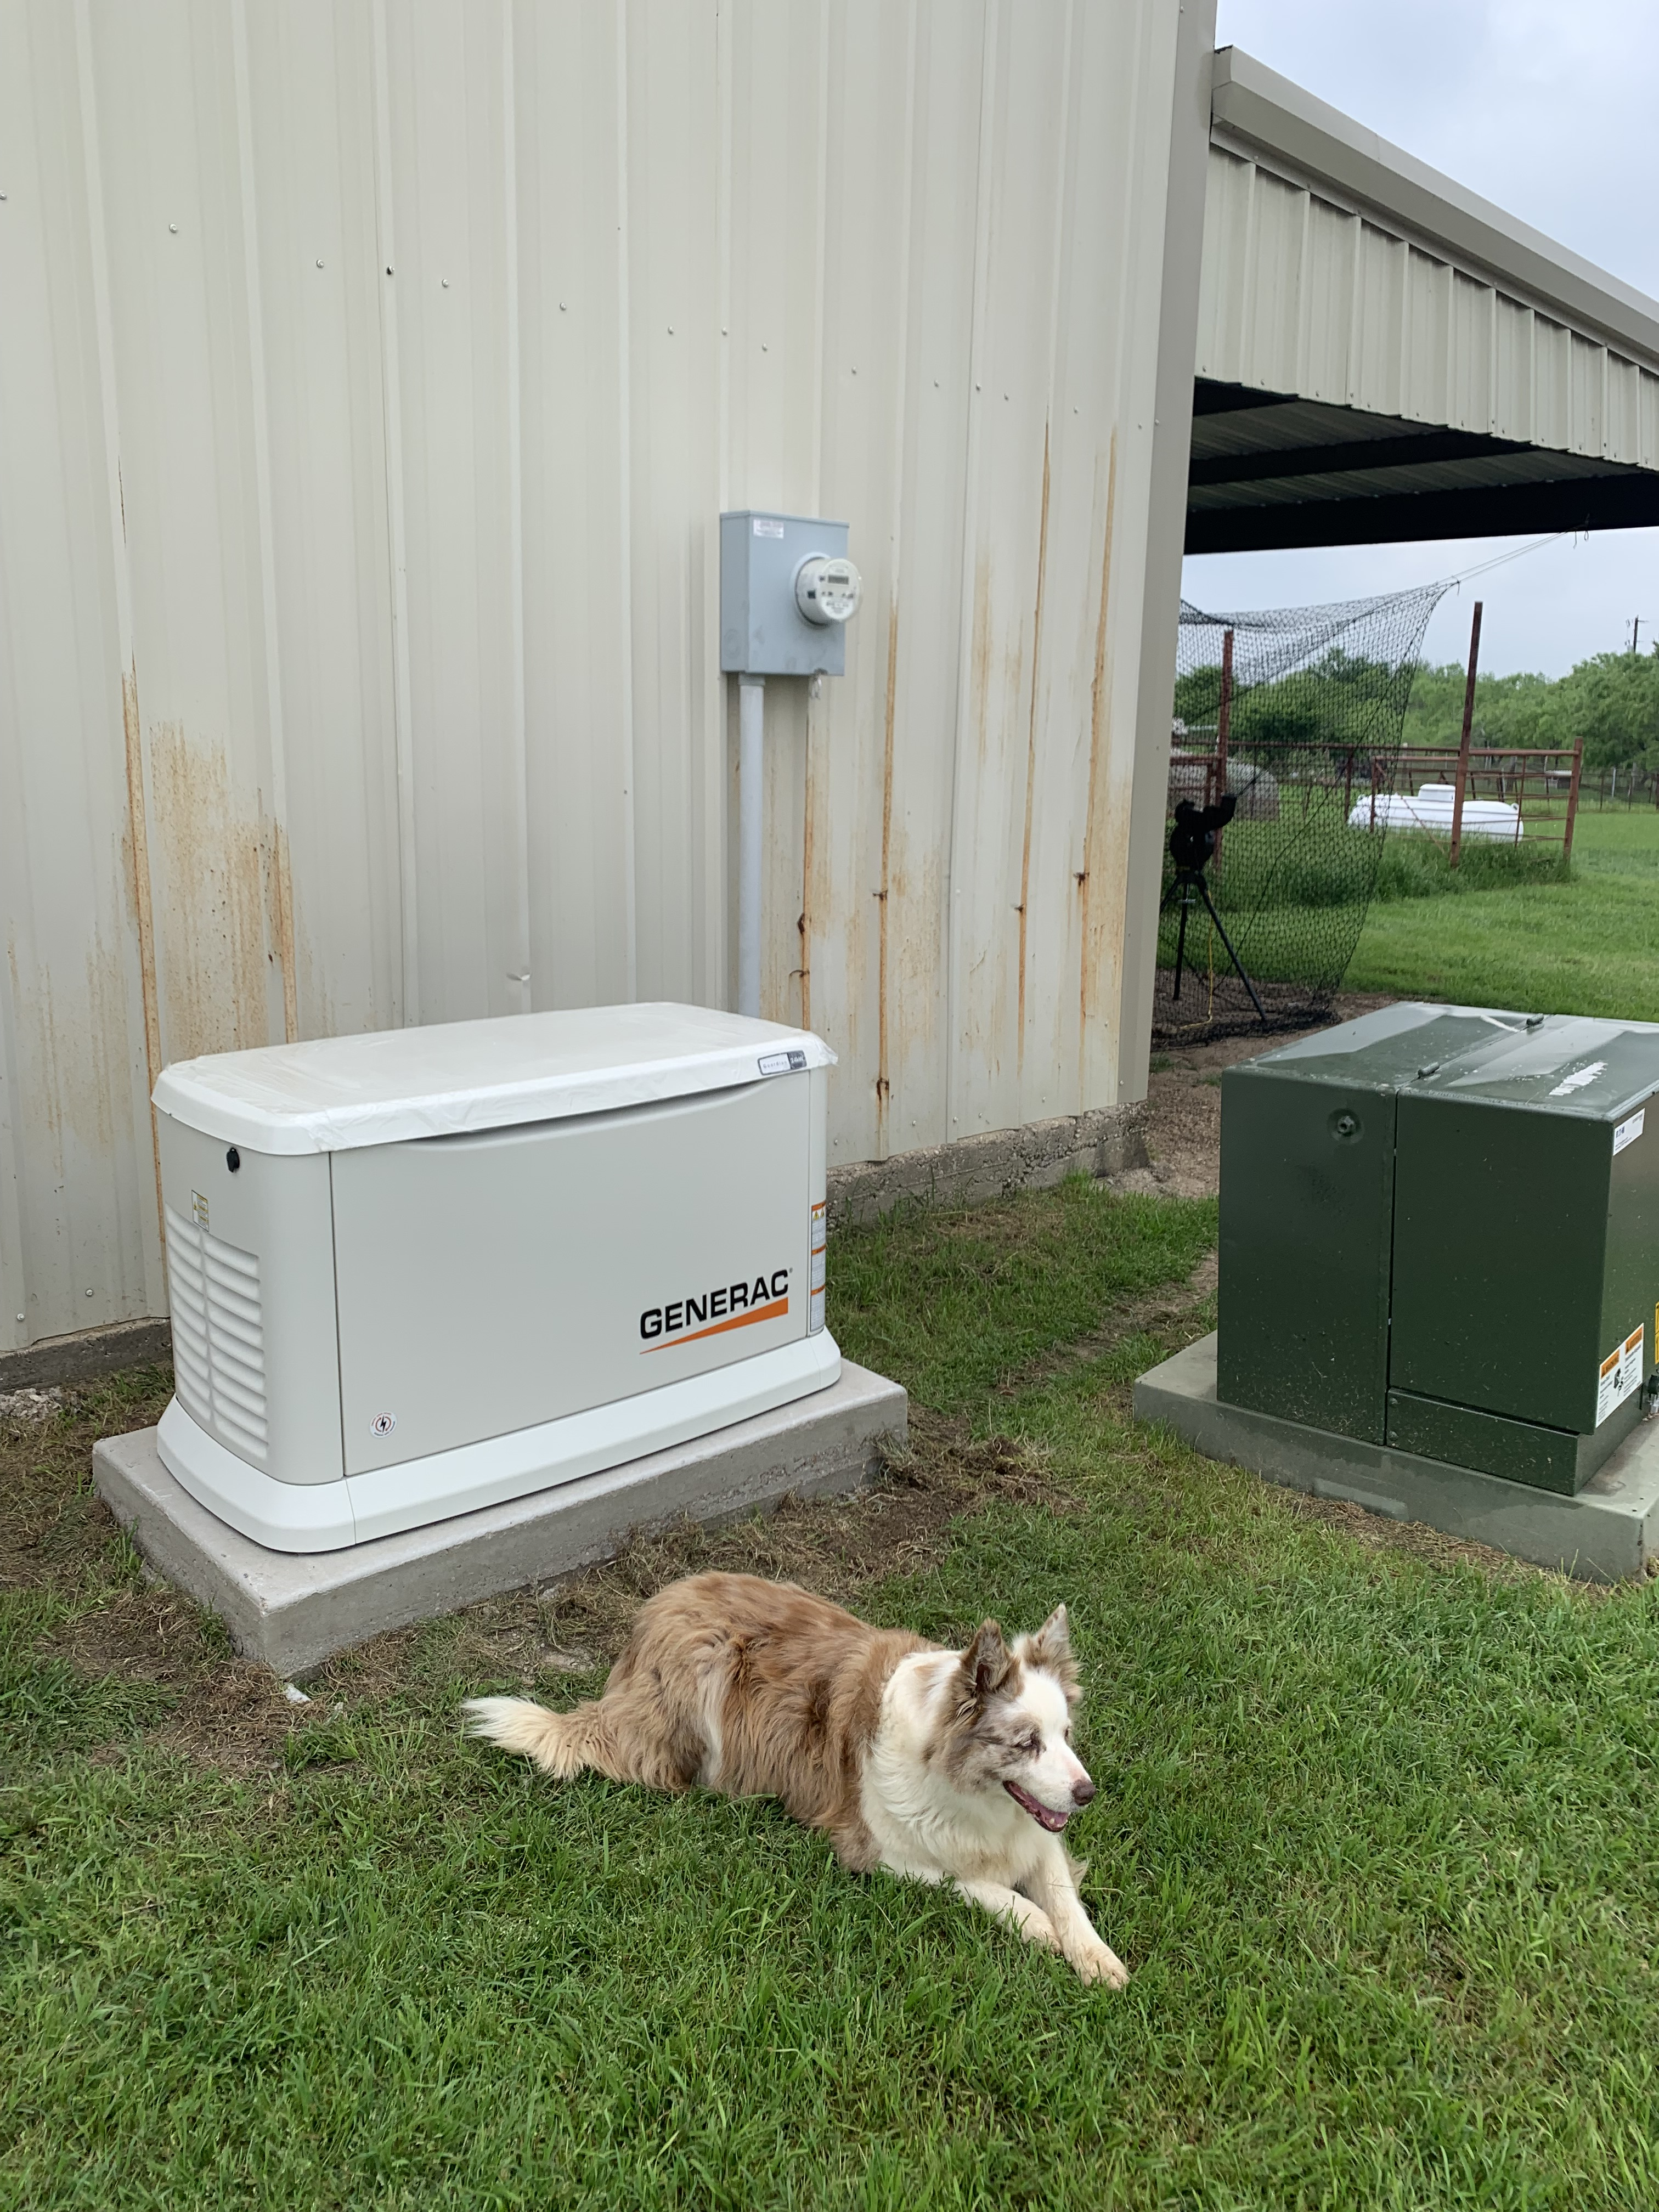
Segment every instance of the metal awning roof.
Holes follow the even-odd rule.
[[[1395,149],[1233,48],[1216,55],[1185,546],[1190,553],[1659,524],[1659,306]]]

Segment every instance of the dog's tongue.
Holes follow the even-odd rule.
[[[1018,1804],[1049,1832],[1059,1832],[1064,1829],[1069,1818],[1069,1813],[1054,1811],[1042,1804],[1031,1795],[1011,1781],[1005,1781],[1004,1787]]]

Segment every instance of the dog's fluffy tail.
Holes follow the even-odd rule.
[[[589,1701],[568,1712],[556,1712],[530,1700],[497,1696],[466,1701],[467,1733],[525,1756],[556,1778],[568,1778],[591,1765],[609,1774],[616,1772],[615,1751],[609,1727],[598,1702]]]

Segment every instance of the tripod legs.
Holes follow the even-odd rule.
[[[1240,979],[1243,982],[1259,1018],[1265,1027],[1267,1022],[1266,1014],[1254,985],[1243,966],[1217,911],[1204,878],[1200,875],[1197,880],[1196,888]]]
[[[1206,879],[1200,871],[1178,871],[1162,903],[1164,907],[1178,892],[1182,894],[1176,955],[1171,988],[1171,1000],[1178,1000],[1183,971],[1188,915],[1192,901],[1191,893],[1195,890],[1212,921],[1262,1024],[1267,1026],[1267,1016],[1255,987],[1240,960],[1212,899]]]

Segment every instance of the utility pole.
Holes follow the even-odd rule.
[[[1453,869],[1459,866],[1462,819],[1470,757],[1473,710],[1474,702],[1483,602],[1477,600],[1474,606],[1465,699],[1462,719],[1449,852],[1449,865]]]

